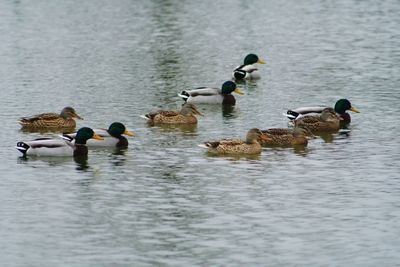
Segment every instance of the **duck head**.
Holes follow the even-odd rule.
[[[243,93],[240,88],[237,87],[236,83],[235,83],[231,81],[227,81],[222,84],[221,91],[222,94],[231,94],[233,92],[243,95]]]
[[[107,131],[110,135],[114,137],[118,137],[122,135],[133,136],[134,136],[134,133],[127,130],[123,123],[117,122],[113,122],[109,127]]]
[[[87,141],[87,140],[91,139],[91,138],[99,140],[103,140],[103,138],[98,135],[90,128],[87,127],[83,127],[79,129],[75,137],[75,143],[78,144],[85,145]]]
[[[358,108],[353,107],[350,101],[346,99],[341,99],[336,102],[334,109],[338,114],[344,114],[347,110],[357,113],[361,112],[357,109]]]
[[[244,65],[248,65],[256,63],[263,64],[265,64],[265,61],[264,60],[259,58],[257,55],[253,54],[249,54],[245,57],[244,61]]]
[[[61,111],[60,116],[66,119],[71,118],[75,118],[83,120],[83,118],[78,115],[74,109],[75,108],[70,107],[66,107]]]

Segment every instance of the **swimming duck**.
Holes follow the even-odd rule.
[[[22,126],[23,128],[38,129],[48,129],[71,128],[76,128],[76,123],[74,118],[78,119],[82,119],[76,112],[73,107],[66,107],[62,109],[61,114],[53,113],[43,113],[31,116],[32,117],[23,117],[18,121]]]
[[[162,110],[157,111],[146,114],[142,117],[148,120],[149,123],[153,125],[156,124],[196,124],[197,120],[196,115],[202,115],[193,104],[189,103],[184,103],[180,111],[176,111]]]
[[[102,140],[97,139],[90,139],[86,142],[88,147],[117,147],[121,148],[124,147],[128,147],[128,141],[123,135],[134,136],[134,133],[127,130],[123,123],[115,122],[110,125],[108,129],[98,128],[100,129],[92,129],[96,134],[102,138]],[[67,140],[73,143],[77,133],[72,133],[70,134],[63,134],[62,137]]]
[[[223,139],[216,141],[210,141],[198,146],[205,148],[207,148],[209,153],[214,154],[261,154],[262,148],[258,140],[264,140],[262,133],[259,129],[253,128],[248,131],[246,136],[246,140],[242,140],[238,138],[231,138]]]
[[[309,143],[307,137],[314,136],[308,128],[304,126],[299,127],[289,128],[272,128],[265,130],[261,130],[262,135],[258,140],[262,146],[290,146],[301,145],[305,146]],[[263,139],[260,138],[263,137]]]
[[[294,121],[295,127],[307,127],[310,131],[314,133],[327,132],[337,132],[340,128],[340,123],[341,117],[337,114],[333,108],[324,108],[320,114],[316,115],[307,115],[299,117]]]
[[[21,152],[24,156],[28,155],[39,156],[72,156],[76,157],[83,156],[87,156],[88,150],[86,143],[90,138],[102,140],[102,138],[95,133],[92,129],[87,127],[84,127],[79,129],[75,137],[75,143],[73,144],[69,141],[61,139],[45,138],[40,138],[32,141],[20,142],[17,143],[16,149]]]
[[[361,112],[351,104],[349,100],[345,99],[339,99],[335,104],[334,109],[337,114],[341,117],[341,124],[348,124],[352,121],[350,115],[345,111],[351,111],[357,113]],[[293,120],[304,115],[312,113],[321,113],[324,108],[326,108],[326,106],[317,106],[313,107],[302,107],[290,110],[289,109],[285,115],[290,119]]]
[[[230,93],[234,92],[243,95],[241,91],[234,82],[230,81],[225,81],[222,85],[221,89],[217,88],[205,87],[200,87],[190,90],[183,91],[178,95],[187,103],[205,103],[216,104],[231,105],[235,105],[236,101],[235,97]]]
[[[237,81],[242,80],[260,79],[261,77],[258,71],[258,70],[253,64],[257,63],[261,64],[265,64],[265,61],[259,58],[257,55],[253,54],[248,54],[245,58],[244,60],[244,64],[239,66],[233,71],[232,78]]]

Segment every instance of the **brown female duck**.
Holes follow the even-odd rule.
[[[246,140],[242,140],[238,138],[231,138],[223,139],[216,141],[210,141],[198,146],[205,148],[207,148],[209,153],[214,154],[234,154],[238,155],[245,154],[261,154],[262,148],[258,141],[259,139],[263,140],[262,132],[258,128],[254,128],[249,130],[246,136]]]
[[[18,121],[24,129],[48,129],[71,128],[76,128],[76,123],[74,119],[82,119],[76,112],[73,107],[66,107],[62,109],[61,114],[53,113],[43,113],[31,116],[32,117],[23,117]]]

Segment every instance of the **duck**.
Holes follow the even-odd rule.
[[[264,140],[262,133],[258,128],[252,128],[247,132],[246,139],[242,140],[238,138],[227,138],[216,141],[208,141],[203,144],[199,145],[199,146],[208,150],[208,153],[213,154],[222,155],[226,154],[231,155],[249,155],[260,154],[262,150],[262,147],[258,140]]]
[[[91,139],[87,140],[87,147],[114,147],[121,148],[128,147],[128,142],[127,138],[122,135],[132,136],[136,135],[132,132],[127,130],[124,124],[119,122],[113,122],[108,129],[101,128],[97,128],[93,129],[96,134],[102,138],[102,140],[96,139]],[[77,133],[64,133],[61,137],[73,143],[76,137]]]
[[[197,109],[195,105],[190,103],[184,103],[180,111],[172,110],[160,110],[153,112],[151,112],[141,116],[147,120],[151,125],[164,124],[197,124],[197,119],[196,115],[203,116]]]
[[[95,139],[102,140],[103,138],[98,135],[90,128],[86,127],[82,127],[77,131],[74,144],[67,140],[62,139],[50,138],[41,138],[30,141],[21,141],[17,143],[16,149],[22,153],[25,158],[27,155],[36,156],[48,156],[52,157],[69,156],[77,157],[84,156],[88,156],[88,149],[86,144],[88,139]]]
[[[61,113],[44,113],[38,114],[28,117],[21,117],[18,122],[24,129],[51,129],[70,128],[74,129],[76,127],[76,123],[74,119],[84,119],[79,116],[76,112],[74,108],[68,106],[62,109]]]
[[[258,140],[259,143],[263,146],[294,146],[298,145],[307,146],[308,142],[308,137],[312,137],[313,135],[309,129],[305,126],[298,126],[300,127],[288,128],[272,128],[265,130],[261,130],[262,134]],[[263,137],[263,139],[260,138]]]
[[[240,88],[238,88],[235,82],[231,81],[227,81],[222,84],[221,88],[203,87],[199,87],[192,90],[185,90],[178,94],[186,103],[193,103],[197,104],[199,103],[214,104],[231,105],[235,105],[236,101],[235,97],[231,94],[234,92],[238,94],[243,95],[243,93]]]
[[[340,123],[341,117],[337,114],[333,108],[327,108],[323,109],[321,113],[317,115],[307,115],[296,118],[294,122],[295,127],[306,127],[313,133],[333,133],[339,131],[340,127]]]
[[[261,64],[265,64],[265,61],[257,56],[256,54],[248,54],[244,59],[244,63],[236,68],[235,69],[232,74],[232,78],[237,81],[248,80],[253,80],[260,79],[261,77],[258,70],[253,64],[257,63]]]
[[[348,99],[340,99],[335,103],[334,108],[335,112],[341,117],[341,126],[349,124],[351,122],[351,118],[350,114],[345,111],[351,111],[357,113],[361,112],[355,107],[354,107]],[[290,120],[294,120],[298,117],[304,116],[304,115],[312,113],[320,113],[328,106],[316,106],[312,107],[301,107],[294,109],[288,110],[284,115],[288,117]]]

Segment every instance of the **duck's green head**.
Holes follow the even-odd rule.
[[[74,108],[70,107],[66,107],[61,111],[60,116],[66,119],[71,118],[75,118],[80,119],[82,120],[83,118],[79,116],[76,112]]]
[[[241,92],[240,88],[237,87],[236,83],[235,83],[231,81],[227,81],[225,82],[224,82],[221,89],[221,93],[224,94],[231,94],[233,92],[243,95],[243,92]]]
[[[78,144],[86,144],[87,140],[92,138],[95,139],[99,140],[103,140],[103,138],[98,135],[90,128],[86,127],[83,127],[79,129],[75,137],[75,143]]]
[[[249,54],[245,57],[244,61],[244,65],[255,64],[253,63],[265,64],[265,61],[259,58],[257,55],[253,54]]]
[[[122,134],[130,136],[134,136],[134,133],[127,130],[125,126],[122,123],[118,122],[113,122],[109,127],[107,131],[111,136],[118,137],[122,135]]]
[[[352,106],[349,100],[345,99],[341,99],[336,102],[334,109],[338,114],[343,114],[348,110],[358,113],[361,112],[358,109]]]

